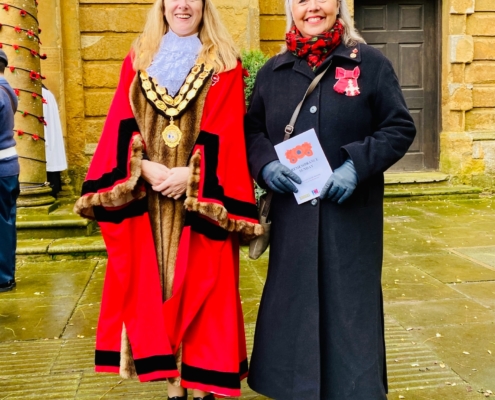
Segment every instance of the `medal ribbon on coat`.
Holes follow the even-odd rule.
[[[175,125],[174,118],[179,117],[196,97],[213,71],[213,67],[208,64],[198,63],[192,68],[183,85],[175,97],[170,96],[166,88],[159,85],[156,79],[150,77],[146,71],[139,71],[138,75],[140,80],[143,93],[155,110],[163,116],[170,119],[170,124],[162,131],[162,137],[168,147],[173,148],[178,146],[182,138],[183,134],[179,127]]]
[[[336,74],[335,78],[338,80],[334,86],[334,90],[339,93],[344,94],[344,92],[346,96],[356,96],[360,94],[360,92],[357,80],[360,75],[360,71],[359,67],[356,67],[352,70],[346,70],[340,67],[336,67]]]

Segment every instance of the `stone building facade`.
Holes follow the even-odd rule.
[[[381,49],[392,58],[418,124],[425,133],[415,145],[406,164],[399,165],[398,169],[421,170],[437,170],[450,174],[454,181],[488,188],[494,186],[495,174],[495,0],[403,0],[353,0],[350,5],[358,26],[369,43]],[[117,82],[121,62],[132,42],[141,29],[152,0],[45,0],[39,4],[43,49],[50,57],[42,65],[47,85],[57,96],[65,125],[66,139],[72,184],[79,188],[100,133]],[[283,42],[285,25],[283,0],[214,0],[224,21],[241,49],[261,49],[266,53],[275,54]]]

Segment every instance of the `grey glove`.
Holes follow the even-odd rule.
[[[351,196],[357,185],[358,181],[358,177],[352,160],[347,159],[341,167],[337,168],[328,180],[324,187],[320,196],[321,200],[327,198],[334,202],[341,204]]]
[[[264,166],[261,172],[262,177],[265,182],[270,189],[277,193],[296,193],[298,190],[292,182],[293,181],[299,184],[303,183],[300,178],[300,177],[293,172],[287,167],[281,164],[280,161],[276,160],[271,162]]]

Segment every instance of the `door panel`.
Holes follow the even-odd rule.
[[[355,18],[356,26],[364,37],[366,42],[380,51],[391,60],[401,85],[406,102],[417,127],[417,136],[407,155],[399,162],[391,170],[417,170],[437,168],[438,160],[438,55],[435,34],[436,8],[435,3],[428,0],[355,0]]]

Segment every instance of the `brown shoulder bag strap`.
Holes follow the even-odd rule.
[[[312,93],[323,77],[330,68],[332,61],[330,61],[329,65],[321,73],[316,76],[308,88],[303,98],[296,108],[288,125],[286,126],[285,131],[284,141],[288,140],[291,136],[294,131],[294,127],[302,107],[307,97]],[[262,206],[261,217],[266,220],[268,216],[270,209],[273,195],[273,191],[269,191],[266,196],[264,204]]]
[[[288,125],[286,126],[285,131],[284,141],[289,139],[294,131],[294,127],[302,107],[306,99],[314,90],[323,77],[329,69],[332,64],[332,60],[329,64],[321,73],[317,75],[308,88],[303,98],[296,108]]]

